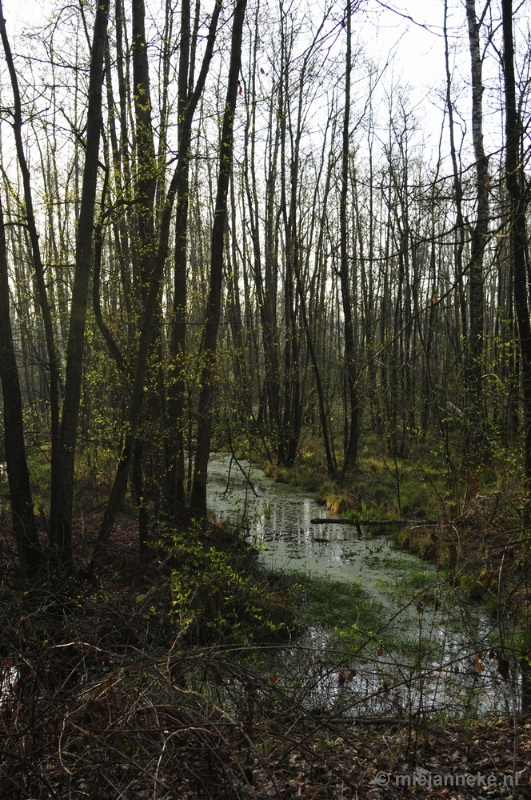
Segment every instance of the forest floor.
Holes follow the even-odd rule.
[[[0,520],[0,796],[2,800],[88,798],[137,800],[269,798],[446,798],[514,797],[531,798],[531,719],[523,715],[458,720],[434,715],[348,718],[313,709],[305,701],[303,689],[266,670],[259,655],[269,649],[295,647],[300,626],[287,579],[261,573],[252,550],[223,528],[193,525],[184,513],[180,532],[153,531],[152,559],[147,567],[138,561],[135,514],[121,514],[103,567],[92,582],[82,570],[66,581],[47,578],[29,585],[20,574],[9,522]],[[399,534],[399,543],[441,563],[450,579],[487,600],[503,596],[525,617],[529,605],[527,567],[520,557],[521,527],[512,528],[499,493],[477,492],[464,516],[470,522],[462,526],[441,525],[433,539],[433,529],[416,526]],[[99,520],[98,512],[77,518],[76,562],[82,566],[90,556]],[[356,508],[336,508],[343,513],[368,513],[371,488],[357,486],[340,487]]]

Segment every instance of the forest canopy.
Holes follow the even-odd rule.
[[[439,4],[439,24],[432,32],[444,54],[444,70],[424,101],[396,77],[400,49],[378,60],[362,38],[362,22],[382,9],[377,0],[316,3],[255,0],[207,3],[106,0],[69,5],[49,4],[41,20],[14,36],[10,18],[0,7],[3,54],[1,77],[0,340],[5,451],[13,526],[23,567],[31,573],[48,558],[68,569],[73,568],[76,506],[86,484],[98,486],[104,508],[92,559],[100,559],[129,486],[137,507],[140,552],[146,554],[151,521],[176,518],[185,503],[199,516],[205,516],[209,453],[224,447],[290,468],[308,443],[319,451],[330,479],[356,472],[361,448],[376,442],[393,458],[406,458],[420,445],[466,485],[504,453],[528,503],[531,480],[531,331],[529,317],[529,3],[513,8],[510,0]]]

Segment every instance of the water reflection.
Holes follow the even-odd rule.
[[[418,644],[418,653],[406,657],[403,650],[395,653],[380,652],[375,645],[354,663],[342,662],[339,654],[333,667],[332,634],[318,627],[311,628],[296,648],[286,649],[282,655],[284,674],[296,683],[304,673],[306,697],[318,708],[338,705],[355,713],[392,713],[450,708],[458,712],[511,712],[520,702],[522,677],[516,663],[509,663],[509,680],[500,675],[499,642],[495,626],[479,607],[459,605],[450,600],[446,584],[439,580],[435,567],[407,553],[394,550],[386,536],[359,535],[355,527],[327,523],[311,524],[313,518],[333,518],[332,514],[299,491],[271,481],[259,470],[242,461],[237,466],[229,455],[218,454],[211,461],[209,467],[208,502],[210,511],[216,516],[244,526],[250,539],[260,548],[262,562],[273,569],[302,571],[343,581],[358,580],[373,601],[381,605],[392,620],[390,629],[398,638],[406,636]],[[422,585],[432,582],[430,589],[408,601],[398,591],[400,580],[414,572],[419,573]]]

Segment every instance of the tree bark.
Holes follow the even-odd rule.
[[[509,198],[509,232],[510,252],[513,274],[513,286],[515,311],[521,350],[521,368],[523,388],[525,438],[524,461],[527,502],[526,523],[530,524],[531,484],[531,329],[527,285],[527,258],[526,201],[522,186],[523,180],[523,163],[520,155],[523,130],[516,100],[513,29],[512,25],[513,15],[512,0],[502,0],[502,19],[504,50],[504,59],[506,155],[505,168],[506,185]]]
[[[198,420],[197,443],[190,506],[193,511],[201,515],[206,515],[206,490],[207,472],[211,438],[212,412],[214,393],[214,375],[216,356],[218,330],[221,312],[223,261],[229,183],[232,170],[233,152],[233,133],[239,74],[241,67],[241,57],[243,26],[247,0],[238,0],[234,15],[228,83],[222,130],[216,202],[211,241],[210,282],[204,326],[204,339],[202,351],[203,364],[198,410]]]
[[[345,101],[343,125],[341,189],[340,200],[340,278],[344,325],[346,379],[348,388],[349,408],[349,423],[344,456],[343,473],[356,466],[359,434],[359,423],[360,411],[357,387],[357,372],[351,296],[348,245],[348,228],[347,211],[349,168],[349,140],[352,56],[351,27],[352,9],[351,0],[347,0],[346,11],[346,30],[347,40],[345,82]]]
[[[93,250],[93,239],[98,167],[98,156],[102,122],[102,102],[103,68],[108,22],[109,0],[101,0],[96,12],[90,63],[89,94],[85,159],[80,210],[77,230],[76,253],[76,263],[70,313],[70,321],[67,354],[64,401],[61,421],[57,527],[57,544],[60,563],[69,570],[73,566],[72,533],[72,523],[75,455],[83,369],[83,359],[89,283]]]
[[[2,387],[6,462],[8,477],[13,528],[22,570],[29,574],[35,574],[43,564],[44,558],[38,535],[33,509],[33,505],[24,439],[24,427],[22,409],[22,400],[15,351],[12,336],[10,310],[7,252],[2,202],[0,196],[0,377]]]

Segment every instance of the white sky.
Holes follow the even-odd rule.
[[[405,80],[413,84],[419,82],[428,83],[431,79],[435,81],[443,65],[443,48],[442,37],[434,35],[431,31],[441,34],[443,17],[443,0],[389,0],[381,4],[376,0],[364,0],[363,11],[354,17],[353,32],[358,32],[362,40],[370,44],[374,43],[374,52],[384,56],[391,49],[396,49],[400,66]],[[35,25],[42,16],[44,3],[33,0],[3,0],[4,14],[7,22],[8,32],[11,37],[22,30],[25,24]],[[391,7],[401,12],[404,18],[392,12]],[[408,15],[418,24],[408,21]],[[150,0],[146,0],[146,5],[149,9]],[[425,25],[429,30],[423,29],[420,25]]]
[[[375,0],[369,0],[366,6],[366,20],[363,27],[371,30],[375,45],[375,51],[383,55],[391,49],[396,53],[396,65],[403,75],[404,81],[416,85],[422,84],[424,87],[439,80],[444,71],[444,45],[442,37],[443,11],[443,0],[390,0],[386,4],[388,8],[383,7]],[[395,9],[400,13],[394,13],[391,8]]]
[[[376,64],[383,66],[390,54],[394,56],[384,84],[389,88],[392,82],[411,87],[408,99],[421,126],[431,138],[431,147],[436,148],[441,126],[443,102],[441,98],[445,81],[443,25],[444,0],[361,0],[361,9],[353,17],[353,35],[366,46],[366,51]],[[468,130],[470,114],[470,62],[464,0],[448,0],[449,10],[448,28],[451,48],[455,48],[456,82],[454,97],[458,110],[462,113]],[[21,31],[26,23],[34,24],[42,18],[46,0],[38,4],[33,0],[3,0],[4,12],[12,45],[16,51],[16,33]],[[485,74],[495,74],[497,69],[495,58],[493,53],[485,65]],[[161,0],[146,0],[147,10],[153,4],[159,6]],[[489,114],[488,90],[484,102],[484,113]],[[475,0],[478,13],[486,0]],[[344,0],[338,0],[338,4],[344,5]],[[492,121],[497,126],[499,118]]]

